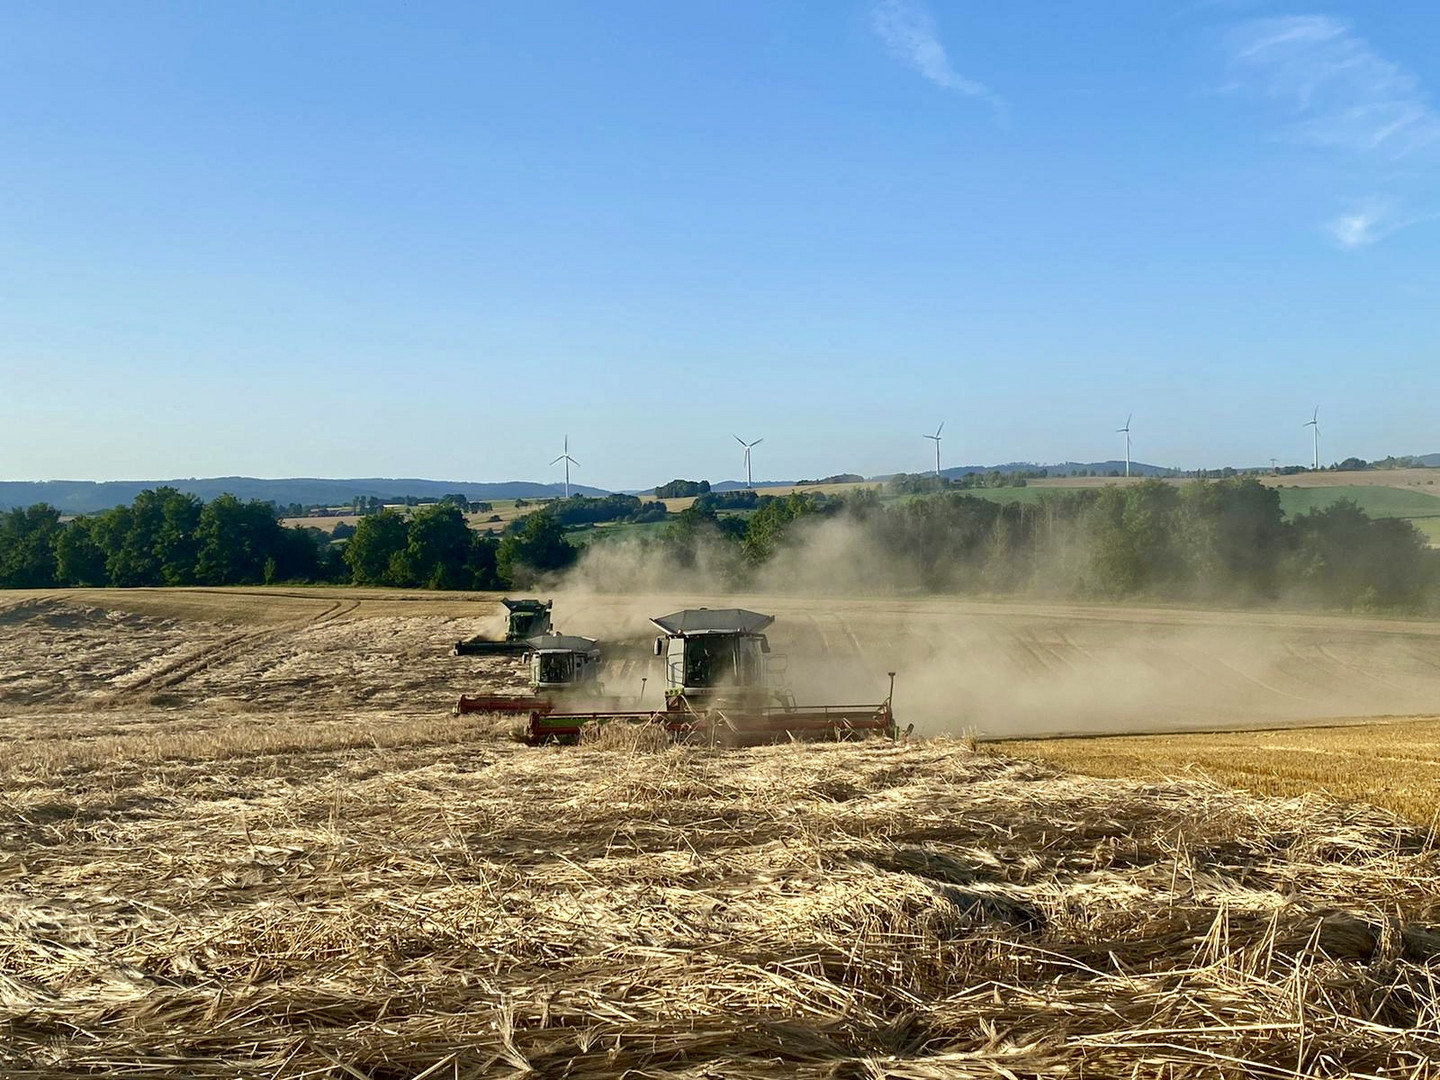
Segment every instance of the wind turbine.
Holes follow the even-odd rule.
[[[737,435],[733,437],[744,447],[744,463],[747,488],[753,488],[753,483],[751,473],[751,449],[763,442],[763,438],[747,443]]]
[[[1121,429],[1117,429],[1117,433],[1125,433],[1125,475],[1128,479],[1131,474],[1131,446],[1130,425],[1133,418],[1133,414],[1127,417],[1126,423]]]
[[[1314,448],[1313,469],[1318,472],[1319,466],[1319,447],[1320,433],[1318,427],[1318,404],[1312,415],[1312,420],[1301,426],[1306,427],[1311,427],[1313,430]]]
[[[572,458],[568,452],[568,433],[564,438],[564,452],[550,463],[552,466],[563,461],[565,464],[565,496],[568,500],[570,496],[570,478],[569,471],[572,464],[579,468],[579,463]]]
[[[933,440],[935,444],[935,454],[936,458],[935,473],[938,478],[941,474],[941,432],[943,431],[944,421],[942,421],[938,428],[936,433],[932,435],[926,433],[923,437]]]

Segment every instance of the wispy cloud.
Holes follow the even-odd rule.
[[[1381,56],[1345,22],[1320,14],[1251,20],[1236,28],[1231,36],[1232,62],[1239,82],[1267,96],[1290,112],[1288,135],[1306,143],[1360,154],[1377,153],[1398,159],[1440,141],[1440,117],[1430,105],[1415,75]]]
[[[1369,199],[1355,204],[1345,212],[1323,224],[1323,229],[1344,249],[1354,249],[1370,245],[1411,226],[1436,219],[1436,214],[1401,215],[1392,201],[1383,199]]]
[[[988,102],[1002,120],[1008,112],[1006,102],[983,83],[963,76],[954,70],[939,35],[935,20],[917,0],[879,0],[872,9],[872,25],[875,32],[895,57],[937,85]]]
[[[1381,55],[1346,22],[1320,14],[1249,20],[1234,27],[1227,38],[1233,89],[1250,92],[1276,106],[1279,138],[1335,152],[1349,158],[1352,184],[1354,168],[1370,175],[1365,185],[1394,191],[1401,161],[1407,172],[1431,174],[1440,145],[1440,118],[1415,74]],[[1394,195],[1367,197],[1321,225],[1341,248],[1357,250],[1435,216],[1404,211]]]
[[[1386,224],[1391,215],[1389,207],[1383,203],[1372,202],[1359,205],[1329,221],[1325,222],[1323,227],[1342,248],[1351,249],[1366,246],[1375,242],[1387,234]]]

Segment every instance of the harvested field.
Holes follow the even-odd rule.
[[[949,740],[714,751],[660,746],[643,732],[606,732],[593,746],[529,749],[507,739],[508,721],[447,715],[459,691],[521,683],[514,659],[450,657],[455,638],[499,629],[493,602],[479,597],[321,589],[81,591],[0,596],[0,1075],[18,1080],[91,1076],[392,1078],[512,1076],[780,1077],[1440,1075],[1440,853],[1426,824],[1320,796],[1247,795],[1195,774],[1173,781],[1085,777]],[[928,702],[934,730],[943,719],[1018,637],[1053,660],[1001,669],[1013,687],[1050,686],[1024,701],[1051,726],[1082,685],[1110,686],[1123,670],[1099,646],[1186,644],[1237,637],[1294,659],[1286,644],[1317,634],[1336,656],[1417,658],[1437,638],[1425,624],[919,601],[771,600],[748,601],[781,616],[775,640],[828,697],[869,688],[871,669],[899,659],[957,673],[959,688]],[[637,639],[650,615],[698,598],[557,597],[557,619],[568,630]],[[918,715],[924,678],[912,669],[900,678]]]
[[[1435,1075],[1439,1053],[1440,867],[1430,836],[1381,813],[1318,799],[1260,800],[1199,782],[1156,784],[1084,779],[951,744],[782,747],[749,751],[532,750],[489,738],[482,724],[357,721],[324,745],[218,745],[207,734],[164,736],[169,752],[137,761],[6,750],[0,878],[0,1071],[15,1080],[90,1076],[471,1077],[502,1075],[671,1077],[1069,1075],[1118,1076]]]
[[[1000,751],[1051,762],[1065,768],[1100,776],[1158,779],[1199,774],[1216,781],[1266,795],[1292,796],[1320,792],[1384,807],[1421,824],[1435,822],[1440,808],[1440,717],[1376,721],[1360,725],[1260,731],[1027,741],[998,744]]]
[[[751,606],[778,616],[770,636],[797,696],[810,701],[852,704],[884,697],[888,671],[897,671],[897,710],[923,734],[974,732],[986,738],[1231,728],[1374,716],[1431,714],[1440,709],[1440,623],[1282,613],[891,598],[557,595],[555,611],[560,628],[623,646],[604,675],[607,691],[627,697],[658,688],[647,617],[688,606]],[[482,683],[503,689],[523,678],[513,660],[449,657],[447,647],[459,638],[503,629],[494,596],[316,588],[221,590],[77,590],[0,596],[0,707],[55,711],[63,722],[76,706],[113,708],[150,701],[172,711],[231,704],[298,709],[315,719],[384,707],[399,716],[426,716]]]

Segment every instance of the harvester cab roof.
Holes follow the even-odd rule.
[[[771,686],[767,661],[771,649],[763,631],[774,622],[773,616],[737,608],[723,609],[698,608],[680,611],[651,620],[666,635],[656,639],[655,653],[665,661],[666,697],[672,703],[709,698],[759,700],[786,696]]]
[[[552,631],[529,639],[530,653],[531,685],[535,691],[566,690],[595,684],[602,654],[595,640],[575,635],[567,635]]]

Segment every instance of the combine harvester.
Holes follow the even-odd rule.
[[[789,691],[772,683],[772,657],[765,631],[774,617],[741,609],[699,609],[685,610],[651,620],[664,634],[655,640],[655,655],[664,661],[666,682],[664,710],[557,712],[553,708],[532,710],[528,735],[531,744],[577,742],[586,725],[621,722],[661,724],[676,741],[738,746],[755,745],[792,740],[844,740],[876,735],[895,740],[901,736],[892,711],[894,672],[890,673],[890,694],[882,703],[859,705],[798,706]]]
[[[601,655],[597,642],[592,639],[550,631],[522,642],[529,653],[529,683],[532,693],[527,695],[486,694],[470,696],[462,695],[452,711],[454,715],[483,712],[530,714],[550,712],[555,706],[555,696],[569,694],[580,697],[599,697],[603,692],[598,680]]]
[[[457,641],[453,650],[453,655],[492,655],[524,653],[531,648],[530,639],[546,633],[551,629],[551,614],[553,600],[522,599],[514,600],[505,598],[501,601],[508,611],[506,632],[503,639],[495,640],[478,636]]]

